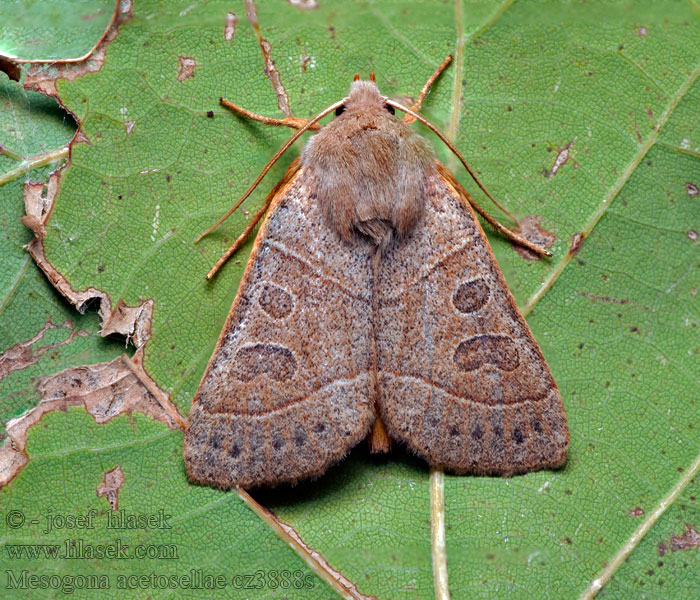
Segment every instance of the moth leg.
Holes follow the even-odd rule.
[[[553,256],[550,252],[531,243],[524,238],[511,231],[497,221],[475,202],[462,186],[449,173],[445,173],[446,169],[444,167],[440,170],[444,177],[448,178],[466,201],[497,230],[501,232],[512,241],[531,250],[541,256]],[[510,211],[493,197],[483,185],[473,170],[466,162],[464,158],[450,141],[433,125],[419,115],[405,112],[404,123],[411,124],[418,119],[436,134],[460,160],[472,178],[492,202],[507,215],[520,227],[520,222]],[[403,107],[389,100],[389,104],[400,110],[407,110],[417,113],[420,109],[429,89],[440,74],[444,71],[454,57],[449,54],[429,78],[423,87],[416,102],[411,107]]]
[[[262,218],[267,210],[270,203],[266,202],[253,217],[240,235],[234,242],[218,260],[205,277],[206,280],[211,280],[230,257],[232,255],[243,245],[250,233]]]
[[[224,98],[220,98],[219,101],[221,105],[244,117],[272,126],[285,126],[296,129],[303,129],[309,122],[309,120],[295,117],[286,117],[282,119],[273,118],[258,114],[243,108]],[[320,124],[314,123],[308,128],[312,130],[320,130]]]
[[[441,176],[448,181],[457,192],[461,199],[467,203],[487,221],[491,226],[513,242],[534,252],[539,256],[552,256],[551,252],[533,243],[504,226],[481,207],[469,194],[466,189],[462,186],[448,169],[438,161],[436,165]],[[514,219],[517,224],[518,221]]]
[[[251,194],[269,171],[279,159],[293,144],[298,139],[308,130],[313,128],[318,121],[335,110],[344,105],[347,99],[345,98],[328,107],[311,119],[298,129],[267,163],[255,180],[244,194],[238,200],[217,222],[197,237],[194,243],[198,243],[202,238],[212,231],[227,219]],[[275,187],[269,196],[265,203],[271,202],[273,197],[281,186],[289,182],[300,169],[298,158],[291,164],[282,180]]]
[[[453,56],[450,54],[445,59],[428,79],[422,89],[416,102],[412,106],[408,107],[415,112],[419,111],[426,96],[431,86],[439,76],[447,67],[452,60]],[[407,124],[413,123],[416,119],[406,112],[404,120]]]
[[[466,202],[492,225],[496,229],[513,241],[529,249],[539,255],[551,257],[552,255],[549,251],[530,242],[502,225],[475,202],[450,171],[436,159],[435,164],[440,175],[452,185],[462,200]],[[506,214],[520,227],[520,221],[492,196],[480,181],[476,174],[453,143],[436,127],[419,114],[388,98],[387,104],[406,112],[425,125],[438,136],[443,143],[456,155],[474,181],[490,200]]]
[[[264,216],[267,210],[280,189],[289,182],[299,169],[299,159],[297,158],[292,163],[283,177],[267,196],[263,205],[256,213],[240,235],[210,270],[204,279],[211,280],[230,257],[241,247],[255,227]],[[218,224],[218,223],[201,235],[200,238]]]

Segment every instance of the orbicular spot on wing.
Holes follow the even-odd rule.
[[[482,334],[470,338],[461,342],[455,351],[454,360],[457,367],[463,371],[472,371],[487,365],[495,366],[506,371],[513,371],[519,365],[518,349],[515,342],[507,336],[491,334]]]
[[[481,278],[477,278],[472,280],[462,283],[455,292],[452,299],[454,305],[459,312],[466,314],[473,312],[482,308],[489,298],[489,287],[485,279]]]
[[[233,373],[238,380],[246,382],[251,380],[260,375],[266,375],[277,381],[287,381],[294,375],[296,368],[296,361],[291,350],[279,345],[258,343],[253,345],[242,348],[238,351],[234,360]]]
[[[262,309],[273,319],[282,319],[288,316],[292,311],[294,307],[294,299],[292,295],[283,288],[268,282],[262,284],[258,297],[258,302]]]
[[[525,439],[523,432],[520,428],[514,428],[512,431],[512,435],[514,443],[519,445],[524,443]]]

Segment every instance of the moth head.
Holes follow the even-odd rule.
[[[349,95],[343,105],[337,108],[335,112],[336,116],[344,114],[375,112],[393,115],[395,111],[393,107],[387,104],[387,98],[380,93],[375,78],[374,73],[371,73],[368,81],[359,80],[359,75],[355,75],[354,81],[351,86]]]

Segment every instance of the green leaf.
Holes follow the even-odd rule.
[[[601,587],[600,598],[687,597],[698,587],[697,550],[672,540],[700,529],[697,510],[698,430],[698,212],[700,177],[700,17],[691,5],[666,2],[345,2],[322,0],[317,10],[302,11],[286,3],[258,2],[258,20],[296,117],[309,117],[345,95],[354,73],[374,72],[385,95],[414,95],[448,52],[456,58],[430,92],[422,112],[451,136],[493,194],[521,219],[532,215],[555,237],[552,260],[527,262],[500,236],[488,233],[497,258],[562,391],[572,436],[567,467],[511,478],[444,476],[447,569],[451,597],[576,597]],[[132,18],[121,24],[99,71],[57,84],[59,100],[78,120],[84,141],[74,141],[45,237],[46,260],[77,290],[96,288],[115,306],[153,300],[152,336],[143,348],[144,370],[185,415],[237,289],[250,244],[208,285],[202,277],[244,226],[286,166],[278,164],[244,208],[196,247],[192,241],[238,198],[290,133],[239,119],[217,105],[221,95],[260,114],[282,116],[243,2],[142,2],[134,3]],[[28,431],[27,464],[0,493],[4,527],[0,572],[107,574],[113,591],[120,575],[181,575],[198,568],[227,577],[226,597],[327,598],[332,591],[235,495],[188,484],[181,458],[182,433],[137,412],[99,424],[80,407],[51,413]],[[434,593],[430,476],[425,464],[399,451],[378,459],[360,447],[318,481],[253,495],[363,594],[384,598],[427,598]],[[38,402],[37,378],[71,366],[104,362],[124,351],[98,336],[95,315],[80,316],[59,300],[19,246],[31,238],[17,221],[23,207],[19,182],[0,187],[8,252],[4,252],[0,312],[1,350],[32,339],[51,316],[53,324],[68,319],[90,334],[57,348],[63,358],[51,364],[51,352],[0,381],[1,414],[12,418]],[[172,544],[179,553],[176,561],[9,559],[11,543],[62,543],[67,537],[91,543]],[[105,474],[119,465],[125,478],[118,494],[119,509],[129,514],[172,514],[172,529],[107,530],[108,499],[96,495]],[[6,516],[15,510],[44,524],[47,514],[82,515],[97,509],[95,530],[41,532],[36,524],[11,529]],[[298,572],[311,589],[235,588],[232,575],[274,571]],[[42,117],[12,111],[21,131],[33,130],[38,143],[59,146],[65,139]],[[207,591],[149,589],[111,592],[119,597],[212,595]],[[489,207],[452,157],[433,139],[437,153],[483,204]],[[238,15],[233,40],[224,39],[227,11]],[[68,330],[50,329],[41,344],[64,342]],[[15,144],[22,156],[46,150]]]
[[[81,315],[56,291],[23,248],[32,238],[32,234],[19,220],[24,215],[23,180],[14,180],[0,187],[0,254],[2,262],[0,273],[0,408],[2,426],[0,439],[4,439],[4,424],[37,404],[41,396],[34,387],[38,378],[58,372],[72,366],[109,360],[124,352],[123,344],[110,342],[96,335],[99,328],[95,313]],[[36,92],[25,92],[21,87],[0,74],[0,101],[7,109],[0,114],[1,145],[23,156],[34,155],[68,143],[74,133],[74,126],[70,118],[56,106],[55,102]],[[16,161],[0,154],[0,163],[5,171],[15,166]],[[48,166],[31,174],[31,180],[40,181],[48,176]]]
[[[81,0],[77,2],[46,2],[39,0],[4,0],[0,9],[0,54],[28,60],[56,60],[81,57],[88,53],[106,29],[114,12],[115,3],[110,0]]]

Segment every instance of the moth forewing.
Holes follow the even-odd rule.
[[[314,181],[301,169],[278,193],[272,201],[267,219],[259,232],[236,297],[216,347],[193,401],[183,450],[190,480],[217,487],[272,485],[317,476],[365,437],[374,419],[369,371],[371,279],[371,244],[359,238],[346,243],[329,234],[320,206],[309,198]]]
[[[405,239],[386,248],[378,278],[379,316],[377,325],[379,386],[381,414],[392,438],[403,442],[433,466],[459,473],[515,474],[565,463],[569,436],[562,399],[542,353],[518,309],[469,202],[443,174],[445,167],[440,164],[428,187],[423,218]]]

